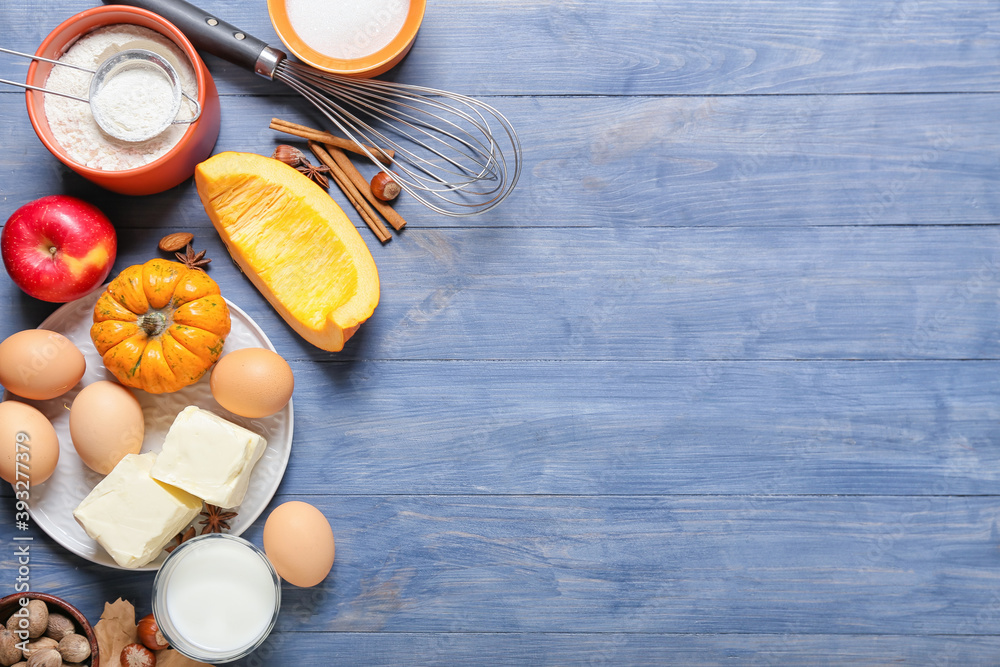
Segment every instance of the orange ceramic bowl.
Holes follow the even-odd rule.
[[[192,176],[196,165],[209,157],[218,137],[220,122],[220,107],[217,89],[207,69],[189,40],[172,24],[153,12],[129,6],[109,5],[86,10],[66,20],[52,31],[37,49],[35,55],[58,60],[79,37],[92,30],[109,25],[127,23],[149,28],[168,38],[187,56],[196,74],[199,104],[202,110],[200,118],[189,125],[178,143],[159,159],[137,168],[113,171],[90,168],[73,160],[54,139],[44,112],[44,92],[26,91],[27,112],[36,134],[49,151],[69,168],[94,183],[111,191],[129,195],[149,195],[172,188]],[[43,86],[54,64],[34,60],[28,69],[27,84]]]
[[[335,58],[321,52],[306,43],[289,18],[288,7],[288,0],[268,0],[268,11],[275,30],[282,42],[298,59],[320,70],[352,77],[365,78],[372,77],[385,72],[397,64],[409,51],[417,35],[426,8],[426,0],[409,0],[408,11],[401,29],[386,46],[366,56],[350,59]]]

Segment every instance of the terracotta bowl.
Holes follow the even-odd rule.
[[[172,24],[153,12],[130,6],[111,5],[92,8],[67,19],[50,33],[37,49],[35,55],[57,60],[79,37],[92,30],[109,25],[127,23],[149,28],[168,38],[185,53],[196,74],[198,90],[198,101],[202,109],[200,118],[188,126],[179,143],[159,159],[137,168],[114,171],[91,168],[74,161],[54,139],[44,113],[44,93],[28,90],[26,96],[28,114],[36,134],[49,151],[69,168],[89,180],[111,191],[131,195],[144,195],[158,193],[176,186],[191,176],[196,165],[210,155],[217,139],[220,125],[220,107],[218,93],[212,78],[190,41]],[[43,86],[54,64],[34,60],[28,69],[27,84]]]
[[[72,619],[77,627],[77,632],[86,637],[90,644],[91,650],[91,656],[83,663],[95,667],[99,667],[100,663],[99,649],[93,627],[79,610],[65,600],[56,596],[38,592],[28,591],[29,592],[11,594],[0,599],[0,624],[6,624],[11,615],[21,607],[20,598],[37,599],[44,601],[51,612],[60,612]]]

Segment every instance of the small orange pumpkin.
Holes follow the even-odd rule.
[[[144,264],[127,267],[108,286],[95,305],[91,337],[106,366],[122,384],[156,394],[173,392],[198,381],[219,357],[231,326],[229,310],[217,284],[201,270],[190,269],[180,263],[154,258]]]

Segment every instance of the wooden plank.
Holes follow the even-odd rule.
[[[606,362],[492,362],[362,362],[296,365],[296,432],[292,456],[282,489],[286,492],[388,493],[675,494],[994,494],[1000,477],[996,446],[1000,388],[997,362],[892,362],[634,363],[618,360]]]
[[[967,0],[927,4],[909,0],[894,3],[836,2],[804,5],[793,0],[759,0],[741,5],[721,0],[665,3],[655,0],[603,3],[594,0],[554,3],[541,1],[448,0],[429,3],[417,40],[406,60],[388,76],[405,82],[478,95],[598,94],[603,95],[685,94],[931,92],[997,91],[1000,75],[996,58],[1000,37],[991,27],[999,16],[995,5],[979,0]],[[9,48],[31,52],[60,21],[93,5],[83,0],[57,3],[4,3],[0,8],[0,20],[11,37]],[[262,3],[249,8],[239,0],[200,0],[198,4],[251,34],[281,47]],[[278,94],[278,87],[211,56],[207,61],[225,94]],[[0,77],[23,76],[23,63],[0,57]],[[484,26],[503,26],[485,34]]]
[[[310,656],[324,655],[339,665],[361,660],[368,667],[396,667],[415,662],[415,655],[421,664],[493,667],[497,665],[589,665],[594,667],[619,665],[659,667],[666,665],[685,665],[745,667],[749,665],[850,665],[858,667],[892,664],[991,665],[1000,650],[1000,640],[994,637],[930,636],[807,635],[608,633],[326,633],[292,632],[274,636],[251,658],[235,663],[249,667],[276,664],[292,650]]]
[[[380,271],[381,299],[374,315],[339,354],[331,355],[304,342],[282,320],[230,260],[216,233],[161,213],[142,214],[143,205],[107,209],[119,226],[121,248],[115,271],[160,255],[155,242],[167,231],[196,231],[195,245],[215,259],[209,271],[228,297],[258,321],[283,353],[293,359],[469,360],[712,361],[829,359],[997,359],[1000,355],[995,323],[1000,320],[1000,237],[995,227],[968,227],[577,229],[571,236],[561,229],[408,229],[384,249],[363,229]],[[3,275],[0,302],[11,316],[0,324],[0,336],[37,326],[56,306],[24,297]],[[121,227],[134,221],[165,225],[161,229]]]
[[[761,226],[770,227],[976,224],[995,225],[1000,216],[997,155],[1000,150],[1000,124],[996,123],[997,95],[892,95],[884,96],[773,96],[718,98],[505,98],[496,102],[519,131],[524,151],[524,173],[513,195],[498,208],[474,219],[452,219],[432,213],[405,196],[395,206],[413,229],[433,227],[616,227]],[[59,191],[91,198],[132,226],[208,226],[208,222],[190,181],[165,194],[132,199],[103,192],[56,162],[33,134],[20,95],[0,95],[0,135],[7,145],[0,167],[17,171],[20,177],[0,183],[0,194],[9,199],[8,206]],[[307,102],[292,97],[266,98],[248,96],[224,98],[223,129],[215,149],[269,153],[289,138],[267,128],[272,115],[318,126]],[[334,197],[350,212],[350,204],[337,193]],[[362,166],[369,177],[376,170]]]
[[[995,497],[686,497],[660,498],[569,496],[279,496],[275,502],[298,499],[316,504],[330,520],[337,538],[337,562],[323,585],[308,590],[284,586],[279,631],[339,633],[528,633],[731,634],[770,635],[777,651],[786,636],[794,640],[803,635],[844,635],[826,645],[841,645],[856,636],[943,636],[939,648],[952,650],[954,637],[986,638],[994,646],[1000,629],[995,529],[1000,515]],[[32,550],[32,587],[77,599],[93,619],[105,598],[121,595],[147,610],[152,582],[148,573],[109,573],[66,554],[39,537]],[[13,581],[13,559],[3,560],[0,575]],[[260,545],[262,527],[256,524],[245,536]]]

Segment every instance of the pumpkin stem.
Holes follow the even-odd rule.
[[[165,316],[162,312],[156,311],[152,311],[141,315],[138,319],[139,326],[148,337],[155,337],[162,333],[167,327],[167,321]]]

